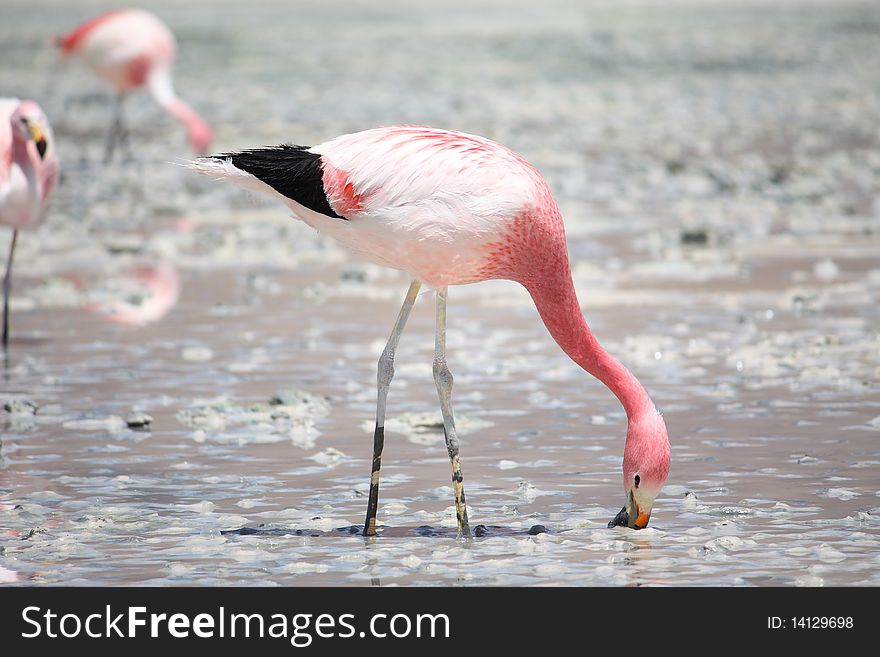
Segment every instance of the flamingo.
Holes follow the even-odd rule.
[[[14,253],[20,228],[34,228],[45,219],[48,202],[55,188],[58,176],[58,161],[54,144],[54,137],[48,121],[40,106],[34,101],[5,98],[0,100],[0,223],[10,226],[13,231],[3,285],[3,316],[2,345],[5,352],[8,348],[9,330],[9,313],[8,309]]]
[[[111,160],[117,139],[121,144],[127,142],[127,131],[124,126],[122,113],[124,99],[129,92],[145,86],[158,104],[185,126],[190,144],[195,153],[206,153],[214,135],[209,124],[175,94],[172,79],[172,68],[176,51],[176,40],[169,28],[156,16],[143,10],[131,9],[109,12],[90,19],[69,32],[53,39],[64,57],[78,56],[117,92],[113,124],[105,150],[105,161]]]
[[[181,280],[177,269],[167,262],[137,262],[118,278],[114,286],[115,298],[92,302],[85,307],[94,312],[105,321],[125,326],[140,327],[161,320],[178,302],[181,290]]]
[[[480,136],[426,127],[402,126],[378,128],[341,136],[314,147],[280,145],[198,158],[187,165],[196,172],[281,199],[298,219],[370,261],[407,272],[412,281],[377,367],[378,394],[369,497],[363,535],[375,535],[387,394],[394,372],[394,358],[400,337],[422,284],[436,291],[436,323],[433,373],[441,408],[447,450],[450,461],[459,536],[470,536],[458,441],[451,402],[453,379],[446,360],[446,318],[448,287],[494,279],[514,280],[526,288],[551,336],[574,362],[605,384],[623,405],[628,421],[623,463],[624,506],[607,526],[647,527],[655,498],[667,479],[670,463],[670,446],[664,419],[641,384],[631,372],[599,345],[581,310],[571,276],[562,217],[546,181],[525,159],[503,146]]]

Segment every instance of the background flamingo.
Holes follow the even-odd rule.
[[[8,302],[11,289],[11,279],[14,255],[19,229],[32,228],[40,224],[45,217],[48,202],[54,190],[58,175],[58,162],[54,144],[54,137],[47,118],[38,104],[32,101],[8,98],[0,100],[0,223],[10,226],[13,230],[3,284],[3,318],[2,343],[4,350],[8,347],[9,331]]]
[[[122,113],[123,102],[128,92],[145,86],[158,104],[185,126],[191,147],[198,153],[204,153],[212,141],[213,133],[209,125],[188,105],[176,96],[172,81],[172,69],[176,51],[176,42],[169,28],[154,15],[145,11],[133,9],[106,13],[86,21],[65,35],[56,37],[55,42],[64,56],[78,56],[117,91],[114,120],[105,150],[105,161],[111,160],[116,142],[127,143],[127,130],[124,125]]]
[[[439,396],[452,475],[459,533],[470,534],[451,398],[453,379],[445,358],[447,286],[496,279],[516,280],[529,291],[547,328],[560,346],[575,362],[604,383],[619,399],[629,418],[622,471],[627,503],[608,526],[646,527],[655,498],[669,474],[670,448],[664,420],[637,379],[599,345],[581,312],[571,276],[562,218],[547,183],[524,159],[499,144],[478,136],[424,127],[387,127],[346,135],[314,147],[282,145],[198,159],[190,166],[200,173],[273,195],[283,201],[298,219],[341,242],[353,252],[379,264],[406,271],[413,279],[378,366],[378,396],[370,490],[364,535],[375,535],[386,403],[398,341],[422,283],[436,289],[436,327],[433,372]]]
[[[103,320],[122,325],[138,327],[159,321],[176,305],[180,297],[181,281],[177,269],[167,262],[156,263],[144,261],[136,263],[109,283],[108,298],[101,298],[88,304],[87,309],[95,313]]]

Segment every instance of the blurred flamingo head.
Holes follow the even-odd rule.
[[[29,151],[32,155],[36,155],[40,160],[44,159],[53,139],[51,129],[45,114],[37,103],[25,100],[21,102],[12,116],[12,124],[15,138],[25,142]]]
[[[207,153],[214,137],[212,129],[209,124],[199,117],[195,118],[187,122],[187,128],[188,140],[191,147],[198,155],[203,155]]]

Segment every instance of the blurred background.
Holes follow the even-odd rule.
[[[565,217],[575,281],[587,319],[600,340],[640,378],[665,414],[673,447],[673,469],[647,531],[604,529],[623,501],[620,474],[626,419],[615,398],[558,351],[521,287],[496,281],[449,290],[449,351],[471,521],[489,526],[487,538],[456,543],[448,466],[431,373],[433,304],[422,298],[402,339],[391,393],[379,512],[387,535],[372,543],[339,530],[364,522],[375,405],[375,364],[407,287],[406,275],[360,263],[289,216],[281,205],[190,174],[177,165],[190,156],[182,130],[143,92],[125,102],[133,153],[104,165],[101,154],[112,122],[111,93],[81,62],[61,64],[48,39],[117,4],[4,0],[0,12],[0,95],[37,99],[54,126],[62,178],[45,225],[19,237],[12,305],[12,338],[0,389],[0,581],[63,584],[506,584],[877,585],[880,562],[880,337],[877,296],[880,285],[880,15],[874,2],[769,0],[382,2],[144,2],[178,37],[175,89],[215,127],[214,152],[278,143],[316,144],[345,132],[398,123],[425,124],[484,135],[520,152],[547,178]],[[220,531],[260,526],[265,534],[245,536]],[[163,289],[161,304],[144,279],[144,271]],[[2,229],[0,251],[6,254],[10,230]],[[536,523],[548,533],[525,534]]]

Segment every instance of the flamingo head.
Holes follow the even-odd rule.
[[[670,465],[670,448],[667,430],[662,415],[652,408],[638,417],[630,419],[624,453],[623,476],[626,503],[616,517],[608,523],[608,527],[625,526],[635,529],[641,529],[647,526],[651,514],[654,501],[667,479]]]
[[[53,138],[51,129],[47,118],[38,104],[32,101],[22,101],[13,114],[11,120],[15,138],[25,142],[28,151],[32,158],[41,160],[45,159]]]
[[[187,123],[188,140],[191,147],[197,154],[202,155],[207,153],[213,140],[213,131],[209,124],[195,114]]]

